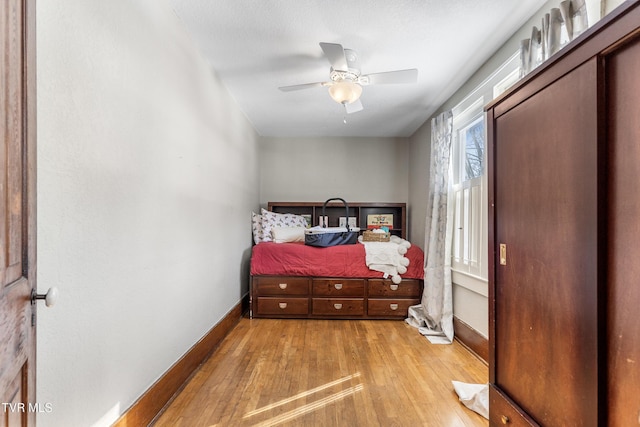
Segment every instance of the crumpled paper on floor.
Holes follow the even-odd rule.
[[[461,402],[468,408],[478,413],[488,419],[489,417],[489,403],[488,390],[489,392],[488,384],[472,384],[456,381],[452,381],[453,386]]]

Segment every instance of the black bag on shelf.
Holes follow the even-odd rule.
[[[348,203],[343,198],[330,198],[324,202],[322,210],[322,219],[323,223],[315,227],[305,230],[305,245],[320,247],[328,247],[340,245],[353,244],[357,243],[357,239],[359,234],[359,228],[350,228],[348,223],[349,213]],[[335,200],[342,201],[345,206],[346,212],[346,227],[328,227],[324,220],[326,216],[326,207],[329,202]]]

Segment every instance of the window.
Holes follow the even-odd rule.
[[[481,267],[481,259],[483,239],[483,221],[486,217],[483,211],[483,197],[485,134],[485,123],[483,110],[484,98],[480,97],[464,111],[454,116],[453,155],[453,177],[452,194],[454,206],[454,226],[452,256],[452,267],[456,270],[478,276],[482,276]]]
[[[477,291],[477,283],[486,283],[488,275],[487,268],[488,257],[487,248],[487,187],[486,183],[485,164],[486,132],[484,106],[505,91],[519,79],[519,54],[515,53],[511,58],[500,67],[453,109],[453,133],[451,165],[451,202],[453,209],[453,220],[452,265],[454,281]]]
[[[465,152],[463,159],[464,163],[464,172],[465,180],[470,180],[481,177],[483,173],[483,157],[485,141],[484,138],[484,121],[483,117],[477,117],[474,121],[464,128],[460,130],[460,136]]]

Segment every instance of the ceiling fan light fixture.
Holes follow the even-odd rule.
[[[358,84],[354,82],[346,80],[344,80],[335,83],[329,87],[329,93],[332,98],[338,103],[343,104],[350,104],[358,100],[361,95],[362,91],[362,87]]]

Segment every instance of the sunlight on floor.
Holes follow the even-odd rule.
[[[360,382],[359,384],[316,401],[299,407],[270,419],[254,425],[254,427],[263,426],[273,426],[290,420],[323,407],[333,402],[343,399],[365,389]],[[315,388],[303,392],[291,397],[249,412],[242,418],[245,419],[305,397],[359,377],[361,373],[357,373],[347,376]]]
[[[290,420],[307,413],[318,409],[338,400],[342,399],[364,389],[362,383],[355,386],[309,404],[305,405],[283,414],[260,423],[254,425],[254,427],[273,426]]]
[[[347,381],[360,376],[359,372],[352,375],[347,376],[329,383],[323,385],[307,391],[303,392],[291,397],[255,410],[250,412],[246,414],[243,418],[248,418],[255,415],[265,411],[270,410],[296,400],[310,395],[329,388]]]

